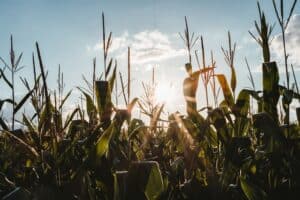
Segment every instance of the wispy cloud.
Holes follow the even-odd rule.
[[[290,62],[294,64],[295,68],[295,69],[300,70],[300,14],[297,14],[293,15],[286,31],[286,43],[287,51],[289,55]],[[282,60],[283,60],[283,51],[282,38],[282,34],[277,34],[272,42],[272,43],[271,47],[276,57]]]
[[[110,51],[117,59],[126,59],[127,51],[127,47],[131,47],[131,60],[133,64],[153,64],[170,59],[181,56],[185,55],[185,49],[176,47],[172,42],[171,44],[171,38],[173,38],[174,34],[169,35],[161,32],[157,30],[147,30],[133,34],[129,34],[126,30],[122,35],[113,37],[112,45]],[[87,48],[88,51],[95,50],[93,51],[98,51],[102,49],[102,43],[100,42],[92,47]]]
[[[129,44],[129,35],[128,31],[125,31],[122,35],[115,37],[113,37],[112,43],[110,48],[110,52],[113,53],[117,51],[122,49],[123,51]],[[100,42],[95,45],[94,44],[93,50],[96,51],[101,50],[104,43]]]

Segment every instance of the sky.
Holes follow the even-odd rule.
[[[177,110],[184,111],[185,107],[182,92],[182,83],[186,75],[184,65],[188,60],[185,47],[178,33],[184,31],[184,16],[187,16],[190,30],[197,36],[203,35],[207,56],[209,61],[209,52],[213,51],[216,62],[217,72],[229,75],[229,67],[225,64],[221,46],[227,48],[227,31],[231,32],[232,38],[237,44],[235,65],[238,76],[238,90],[250,86],[247,69],[243,58],[247,57],[258,89],[261,87],[261,50],[249,35],[248,30],[254,31],[254,22],[258,17],[256,5],[256,0],[150,0],[63,0],[0,0],[0,55],[4,60],[9,60],[9,36],[13,35],[15,48],[17,53],[23,52],[23,58],[21,64],[26,67],[17,75],[31,79],[32,73],[31,55],[35,50],[35,41],[39,42],[44,63],[49,72],[48,79],[49,84],[52,89],[56,88],[58,65],[60,64],[63,72],[67,90],[74,88],[73,96],[69,103],[70,108],[79,101],[79,92],[75,87],[84,85],[82,74],[91,81],[92,75],[92,61],[95,56],[97,60],[97,74],[100,75],[103,70],[103,63],[101,45],[101,12],[105,13],[106,31],[112,31],[113,41],[109,56],[118,61],[118,70],[126,75],[127,64],[126,57],[127,46],[131,46],[132,56],[132,96],[140,97],[143,93],[142,82],[151,82],[151,68],[155,65],[156,81],[160,86],[159,93],[167,99],[160,99],[166,102],[168,111],[173,112]],[[287,31],[287,44],[290,54],[290,62],[294,64],[297,76],[299,77],[300,63],[300,6],[299,1]],[[272,35],[274,37],[271,48],[272,59],[278,62],[281,72],[283,68],[282,61],[282,49],[278,22]],[[271,0],[262,0],[261,6],[270,22],[277,22]],[[0,98],[5,98],[9,89],[0,82]],[[198,95],[199,108],[204,105],[203,88],[199,88]],[[24,88],[20,83],[16,90],[20,98],[24,93]],[[200,43],[196,43],[194,50],[200,50]],[[282,74],[280,81],[285,82]],[[287,6],[291,0],[285,1]],[[196,68],[195,63],[193,59],[194,68]],[[1,62],[0,67],[4,68]]]

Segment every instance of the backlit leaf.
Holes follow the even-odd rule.
[[[228,84],[226,77],[222,74],[218,74],[216,75],[223,92],[224,98],[226,102],[229,107],[232,107],[234,103],[234,99],[231,91]]]

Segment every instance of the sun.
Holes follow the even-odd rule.
[[[174,85],[171,83],[160,82],[156,87],[155,90],[155,100],[159,103],[164,103],[166,105],[174,104],[175,101],[176,103],[176,91]]]

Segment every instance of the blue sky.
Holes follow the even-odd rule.
[[[83,84],[82,75],[91,76],[93,57],[97,57],[97,68],[99,75],[102,68],[102,52],[96,45],[100,43],[101,12],[105,11],[107,30],[113,32],[113,37],[116,42],[115,47],[121,47],[110,54],[118,59],[120,72],[127,68],[124,58],[125,46],[129,45],[138,50],[145,42],[150,49],[158,43],[169,53],[163,56],[140,62],[137,60],[133,61],[134,90],[137,96],[141,96],[141,81],[150,80],[151,71],[148,66],[157,65],[157,82],[166,85],[171,84],[175,85],[175,93],[180,94],[182,81],[186,75],[182,68],[188,57],[183,52],[184,46],[178,35],[184,28],[184,16],[188,17],[190,29],[197,35],[203,35],[207,52],[213,49],[219,72],[228,73],[229,69],[225,64],[221,50],[221,46],[227,47],[227,30],[231,31],[233,40],[237,42],[236,65],[239,89],[250,85],[248,80],[246,66],[243,60],[247,57],[254,72],[255,79],[259,87],[261,81],[260,79],[259,66],[261,62],[261,55],[260,50],[250,37],[247,30],[253,30],[253,22],[258,16],[255,0],[166,0],[162,1],[154,0],[88,0],[0,0],[0,56],[7,60],[9,56],[9,35],[13,34],[17,52],[24,52],[22,64],[26,66],[19,75],[24,76],[30,79],[32,73],[31,60],[31,54],[35,50],[34,45],[35,41],[39,42],[45,64],[49,72],[48,80],[51,87],[55,88],[58,64],[60,63],[65,76],[67,90]],[[276,21],[271,0],[263,0],[262,7],[271,23]],[[291,36],[291,52],[296,58],[299,53],[300,49],[292,45],[293,41],[300,42],[299,38]],[[176,101],[172,102],[171,111],[175,111],[184,99],[180,95]],[[299,32],[299,17],[295,16],[293,23],[295,30]],[[280,52],[273,52],[274,61],[280,57]],[[300,7],[298,3],[294,13],[300,15]],[[4,85],[0,82],[0,91],[7,91]],[[300,61],[294,58],[295,67],[300,66]],[[279,35],[278,24],[273,36]],[[23,88],[20,84],[18,92],[22,94]],[[276,45],[274,50],[280,50],[280,46]],[[196,45],[196,49],[200,49],[200,45]],[[2,92],[1,97],[5,96]]]

